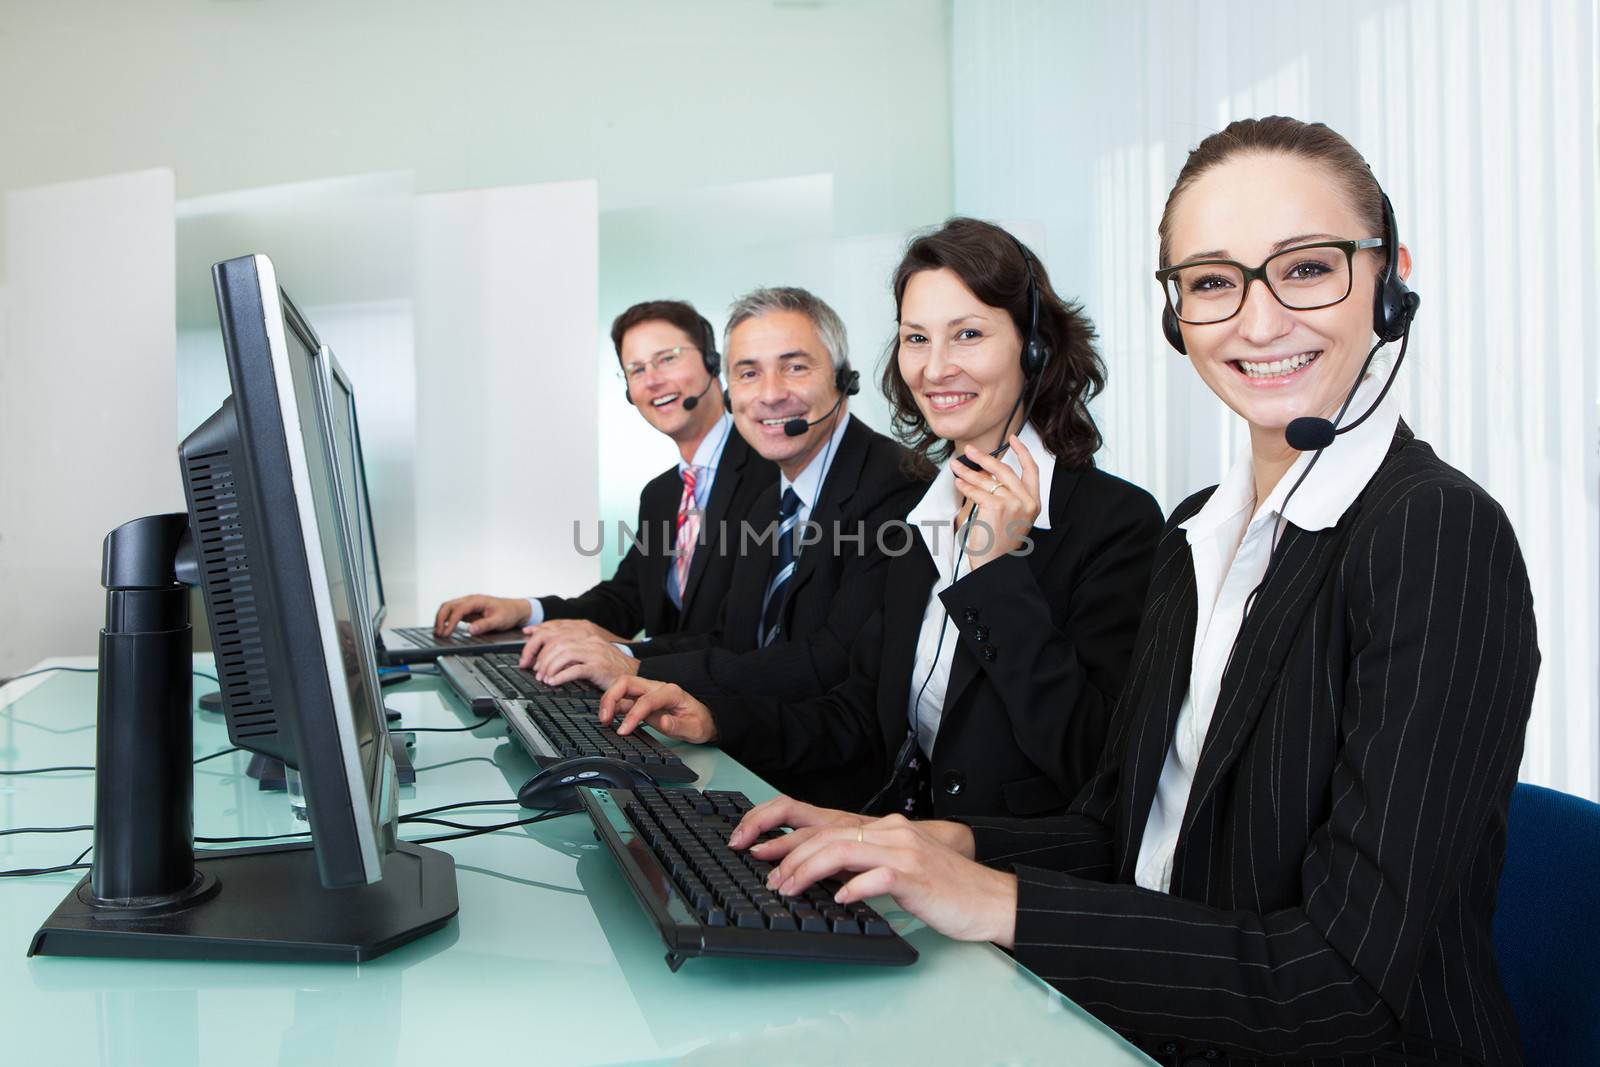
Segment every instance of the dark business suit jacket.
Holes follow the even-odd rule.
[[[1242,630],[1207,733],[1173,861],[1170,895],[1132,885],[1142,834],[1189,678],[1196,621],[1195,579],[1182,522],[1199,509],[1209,490],[1177,508],[1162,538],[1138,646],[1101,769],[1065,816],[1035,821],[971,820],[981,861],[1014,868],[1018,880],[1017,959],[1165,1063],[1521,1063],[1515,1021],[1497,980],[1490,931],[1508,815],[1539,660],[1529,584],[1506,514],[1483,490],[1439,459],[1402,424],[1384,462],[1335,528],[1312,533],[1285,525],[1278,559]]]
[[[1129,661],[1161,520],[1156,502],[1142,490],[1101,471],[1056,466],[1048,502],[1051,529],[1030,531],[1031,553],[999,557],[966,575],[938,595],[951,617],[947,639],[957,642],[939,731],[930,758],[933,814],[1060,812],[1097,765],[1111,711]],[[884,786],[908,732],[916,642],[937,572],[919,533],[909,531],[909,550],[891,561],[881,609],[858,637],[849,679],[820,699],[783,704],[773,701],[710,701],[720,747],[790,795],[829,806],[859,809]]]
[[[715,624],[721,604],[729,590],[737,541],[720,537],[730,522],[742,516],[776,483],[777,467],[754,452],[737,433],[730,430],[701,524],[701,542],[693,553],[681,612],[672,602],[666,591],[667,570],[673,563],[677,512],[684,484],[676,466],[651,479],[640,494],[637,536],[612,576],[574,598],[540,596],[546,619],[584,618],[626,638],[642,630],[648,635],[709,629]]]
[[[676,682],[694,696],[745,695],[798,699],[820,695],[848,676],[851,644],[881,601],[890,558],[881,546],[897,547],[904,539],[894,528],[926,490],[928,477],[910,472],[906,450],[853,417],[845,428],[809,517],[822,539],[801,549],[782,609],[778,639],[763,648],[757,644],[763,597],[776,562],[779,485],[767,490],[748,519],[754,535],[765,536],[758,546],[753,535],[734,554],[732,581],[717,626],[709,632],[673,634],[634,646],[642,677]]]

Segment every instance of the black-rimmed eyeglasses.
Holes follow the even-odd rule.
[[[1357,251],[1383,247],[1383,237],[1319,242],[1287,248],[1271,256],[1254,269],[1228,259],[1210,259],[1186,262],[1156,271],[1155,277],[1162,286],[1167,304],[1182,322],[1193,325],[1212,324],[1230,319],[1240,311],[1251,281],[1261,280],[1279,303],[1292,310],[1311,310],[1335,305],[1347,298],[1352,288],[1353,260]]]

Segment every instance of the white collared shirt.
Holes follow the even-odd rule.
[[[971,569],[963,556],[958,556],[959,532],[953,528],[955,515],[964,498],[959,494],[950,465],[958,461],[954,458],[939,472],[919,502],[908,512],[907,523],[917,528],[937,572],[924,613],[918,638],[907,700],[908,725],[915,729],[923,753],[931,755],[941,721],[952,663],[959,640],[943,633],[949,617],[938,595]],[[1032,529],[1042,531],[1050,529],[1049,506],[1055,461],[1030,423],[1017,435],[1038,465],[1041,508]],[[1008,449],[1002,460],[1020,475],[1021,467],[1014,450]],[[982,530],[974,530],[969,536],[984,537]]]
[[[780,503],[785,492],[792,488],[800,501],[796,522],[803,524],[808,520],[818,498],[851,416],[846,411],[840,418],[827,443],[797,475],[793,481],[781,473],[778,488],[778,498]]]
[[[1222,675],[1242,624],[1246,600],[1267,573],[1278,516],[1305,532],[1334,527],[1379,468],[1388,451],[1399,420],[1398,403],[1391,397],[1365,422],[1330,445],[1284,509],[1284,500],[1316,453],[1303,453],[1277,482],[1264,504],[1255,507],[1254,472],[1248,444],[1203,507],[1181,525],[1190,543],[1197,595],[1195,635],[1189,684],[1150,809],[1135,868],[1135,884],[1164,893],[1170,890],[1172,863],[1196,771],[1220,690]],[[1373,402],[1387,375],[1382,370],[1369,376],[1356,393],[1347,422],[1357,418]]]
[[[696,469],[696,483],[694,493],[697,508],[702,512],[706,509],[724,450],[733,425],[731,415],[725,411],[700,442],[690,462],[680,459],[677,465],[680,475],[691,465]],[[677,587],[676,567],[668,566],[666,579],[668,596],[681,609],[681,595]],[[529,597],[530,613],[523,625],[537,625],[544,620],[543,606],[537,597]],[[632,654],[630,650],[618,645],[623,650]]]

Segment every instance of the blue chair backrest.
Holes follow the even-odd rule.
[[[1547,788],[1520,783],[1515,786],[1510,807],[1506,851],[1492,933],[1499,973],[1519,1024],[1527,1067],[1600,1063],[1600,804]]]

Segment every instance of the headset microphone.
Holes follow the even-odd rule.
[[[699,394],[685,398],[683,402],[683,408],[687,411],[693,411],[697,406],[701,398],[708,392],[712,385],[717,379],[713,376],[708,376],[708,381]]]
[[[783,428],[786,435],[792,437],[803,436],[812,427],[828,420],[838,410],[844,399],[844,394],[840,394],[834,405],[822,416],[816,420],[808,421],[802,417],[797,417],[784,422]]]
[[[838,395],[836,402],[824,415],[815,420],[808,421],[802,417],[796,417],[785,422],[783,428],[786,435],[792,437],[803,436],[811,428],[831,418],[838,410],[846,398],[859,393],[860,373],[850,368],[849,363],[845,362],[835,371],[835,384]]]
[[[1410,322],[1420,305],[1420,297],[1413,292],[1405,291],[1401,303],[1404,324],[1400,338],[1400,349],[1377,398],[1359,418],[1347,425],[1337,425],[1344,415],[1363,381],[1377,351],[1389,338],[1380,337],[1369,353],[1335,420],[1307,416],[1293,419],[1285,429],[1285,443],[1299,452],[1316,451],[1329,447],[1338,436],[1356,429],[1382,404],[1394,382],[1408,348]]]

